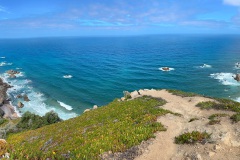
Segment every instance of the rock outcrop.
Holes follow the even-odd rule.
[[[240,80],[240,74],[236,74],[234,78],[235,80],[239,82]]]
[[[19,74],[21,72],[13,70],[9,70],[6,72],[9,76],[9,78],[16,78],[16,74]]]

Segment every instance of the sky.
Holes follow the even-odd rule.
[[[38,37],[73,36],[122,36],[135,35],[158,34],[240,34],[240,0],[30,0],[0,0],[0,38],[15,38]]]

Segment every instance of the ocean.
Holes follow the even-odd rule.
[[[105,105],[117,98],[122,97],[125,90],[130,91],[142,89],[176,89],[194,92],[210,96],[228,98],[240,101],[240,82],[235,81],[232,76],[240,71],[240,68],[236,66],[236,62],[240,62],[240,36],[234,35],[146,35],[146,36],[112,37],[72,37],[50,38],[8,39],[0,39],[0,76],[13,87],[7,91],[12,100],[13,105],[17,105],[20,100],[15,97],[20,94],[27,94],[31,102],[24,102],[24,107],[18,111],[21,114],[27,111],[42,115],[49,111],[53,110],[57,112],[62,119],[68,119],[82,113],[85,109],[90,108],[95,104],[99,106]],[[17,70],[21,72],[15,79],[10,79],[5,72],[10,69]],[[171,71],[162,71],[160,67],[170,67]]]

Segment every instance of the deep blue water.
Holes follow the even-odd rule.
[[[0,39],[0,60],[1,64],[0,69],[1,76],[15,86],[8,91],[15,105],[19,101],[13,97],[22,92],[28,94],[31,101],[25,104],[22,112],[29,110],[36,113],[41,114],[53,109],[57,111],[63,119],[82,113],[87,108],[91,107],[95,104],[100,105],[104,105],[112,101],[114,98],[122,96],[124,90],[132,91],[147,88],[169,88],[195,92],[211,96],[224,97],[229,97],[233,99],[240,97],[240,85],[232,79],[232,74],[239,72],[234,63],[240,61],[240,36],[228,35],[158,35],[154,36],[148,36],[92,38],[44,38],[22,39]],[[22,76],[15,79],[8,79],[4,72],[9,69],[17,69],[22,72]],[[164,72],[158,69],[165,66],[176,69],[169,72]],[[74,108],[70,111],[61,106],[57,100]],[[63,78],[64,75],[72,75],[72,78]],[[207,64],[202,68],[203,64]]]

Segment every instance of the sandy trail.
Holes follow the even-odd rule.
[[[173,95],[165,90],[141,90],[138,92],[142,95],[146,95],[154,97],[161,98],[168,100],[166,104],[159,107],[169,110],[173,112],[182,114],[181,117],[170,114],[165,115],[158,118],[158,122],[160,122],[167,128],[167,132],[160,132],[156,133],[156,137],[154,140],[143,153],[143,154],[135,158],[137,160],[155,160],[184,159],[187,157],[190,159],[198,158],[207,159],[236,159],[240,160],[240,155],[235,154],[229,157],[229,154],[225,154],[228,155],[223,157],[224,153],[219,150],[218,151],[214,150],[214,145],[221,144],[221,148],[225,148],[227,152],[228,149],[237,153],[240,153],[240,129],[239,123],[231,126],[230,120],[226,118],[222,124],[217,126],[213,125],[214,126],[207,125],[209,116],[214,113],[221,113],[234,114],[230,112],[211,110],[201,110],[197,107],[195,105],[200,102],[207,101],[214,101],[208,98],[202,97],[182,97]],[[201,132],[208,131],[209,133],[213,133],[212,137],[217,142],[214,144],[208,144],[199,146],[198,145],[178,145],[174,143],[174,138],[184,132],[194,131],[192,130],[203,131]],[[190,118],[198,118],[199,120],[189,123]],[[200,157],[199,152],[201,155]]]

